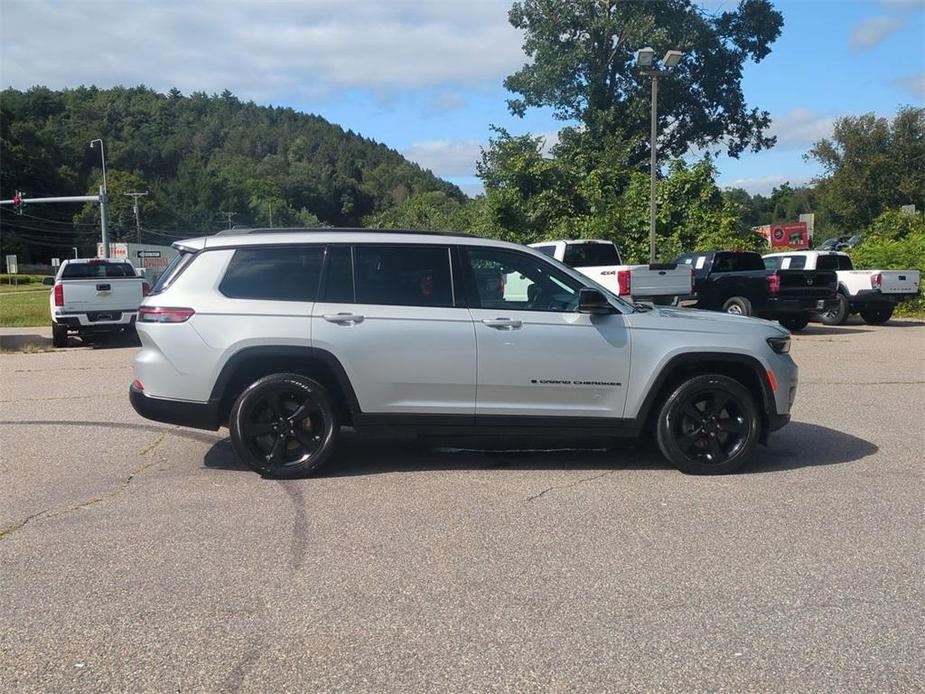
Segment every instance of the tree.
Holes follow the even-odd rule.
[[[925,203],[925,108],[904,107],[900,109],[892,121],[872,114],[843,117],[836,121],[832,137],[817,141],[805,158],[819,161],[825,174],[816,181],[817,196],[834,223],[847,232],[854,233],[871,224],[883,211],[907,204],[915,204],[920,207]]]
[[[684,51],[685,58],[659,86],[659,150],[673,157],[683,156],[691,147],[708,148],[722,144],[734,158],[747,148],[756,151],[772,146],[776,140],[765,133],[771,121],[768,112],[747,106],[741,87],[742,70],[747,61],[761,62],[782,30],[783,16],[766,0],[741,0],[736,10],[712,15],[690,0],[525,0],[515,2],[508,15],[512,25],[525,33],[523,48],[532,61],[504,80],[505,87],[518,96],[507,101],[512,113],[523,116],[528,107],[550,107],[558,119],[578,124],[569,128],[564,141],[588,150],[602,152],[626,142],[633,148],[633,164],[637,166],[647,157],[649,120],[649,79],[639,74],[634,65],[634,52],[649,44],[661,54],[669,48]]]

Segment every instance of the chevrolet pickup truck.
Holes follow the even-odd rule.
[[[534,243],[531,247],[561,262],[602,285],[616,295],[638,301],[650,300],[659,303],[671,303],[674,297],[691,294],[693,277],[690,268],[673,264],[625,265],[615,244],[611,241],[597,240],[562,240]]]
[[[840,325],[853,313],[859,313],[866,323],[874,325],[883,324],[891,318],[896,304],[916,298],[920,292],[920,270],[855,270],[850,256],[843,252],[825,251],[794,251],[763,255],[766,268],[774,269],[832,270],[836,272],[838,283],[837,303],[829,309],[818,314],[819,320],[826,325]]]
[[[836,302],[837,279],[834,271],[810,270],[766,269],[762,258],[758,253],[739,251],[712,251],[682,255],[677,260],[678,265],[687,265],[693,269],[695,281],[694,296],[682,301],[683,305],[692,305],[696,308],[773,319],[791,331],[801,331],[808,323],[814,312],[829,310]]]
[[[58,348],[67,346],[69,332],[80,336],[112,334],[133,330],[138,308],[143,298],[149,292],[149,285],[144,279],[138,276],[133,266],[126,260],[94,258],[90,259],[70,259],[63,261],[56,276],[49,300],[50,304],[53,345]]]

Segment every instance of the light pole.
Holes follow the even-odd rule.
[[[103,141],[100,137],[89,142],[92,149],[95,148],[97,143],[99,143],[101,155],[103,184],[100,189],[101,234],[102,249],[104,258],[109,258],[108,215],[108,193],[106,175],[105,150]]]
[[[657,107],[658,79],[668,74],[670,69],[679,63],[683,55],[682,51],[674,50],[667,51],[662,61],[664,68],[660,69],[655,65],[655,51],[650,46],[637,51],[637,64],[641,68],[640,75],[651,77],[650,152],[650,202],[649,219],[650,263],[656,263],[656,180],[657,158]]]

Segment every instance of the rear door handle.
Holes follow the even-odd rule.
[[[500,317],[493,319],[486,319],[482,320],[482,323],[490,327],[501,330],[510,330],[522,328],[522,321],[514,319]]]
[[[326,314],[322,316],[325,321],[338,324],[357,324],[362,322],[366,318],[362,315],[347,313],[340,313],[336,314]]]

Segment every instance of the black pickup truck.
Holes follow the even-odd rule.
[[[835,272],[823,270],[767,270],[760,254],[746,251],[711,251],[682,255],[677,260],[677,265],[688,264],[694,272],[694,295],[684,303],[701,309],[723,311],[734,314],[775,319],[791,331],[799,331],[807,325],[812,314],[830,308],[835,304],[838,281]]]

